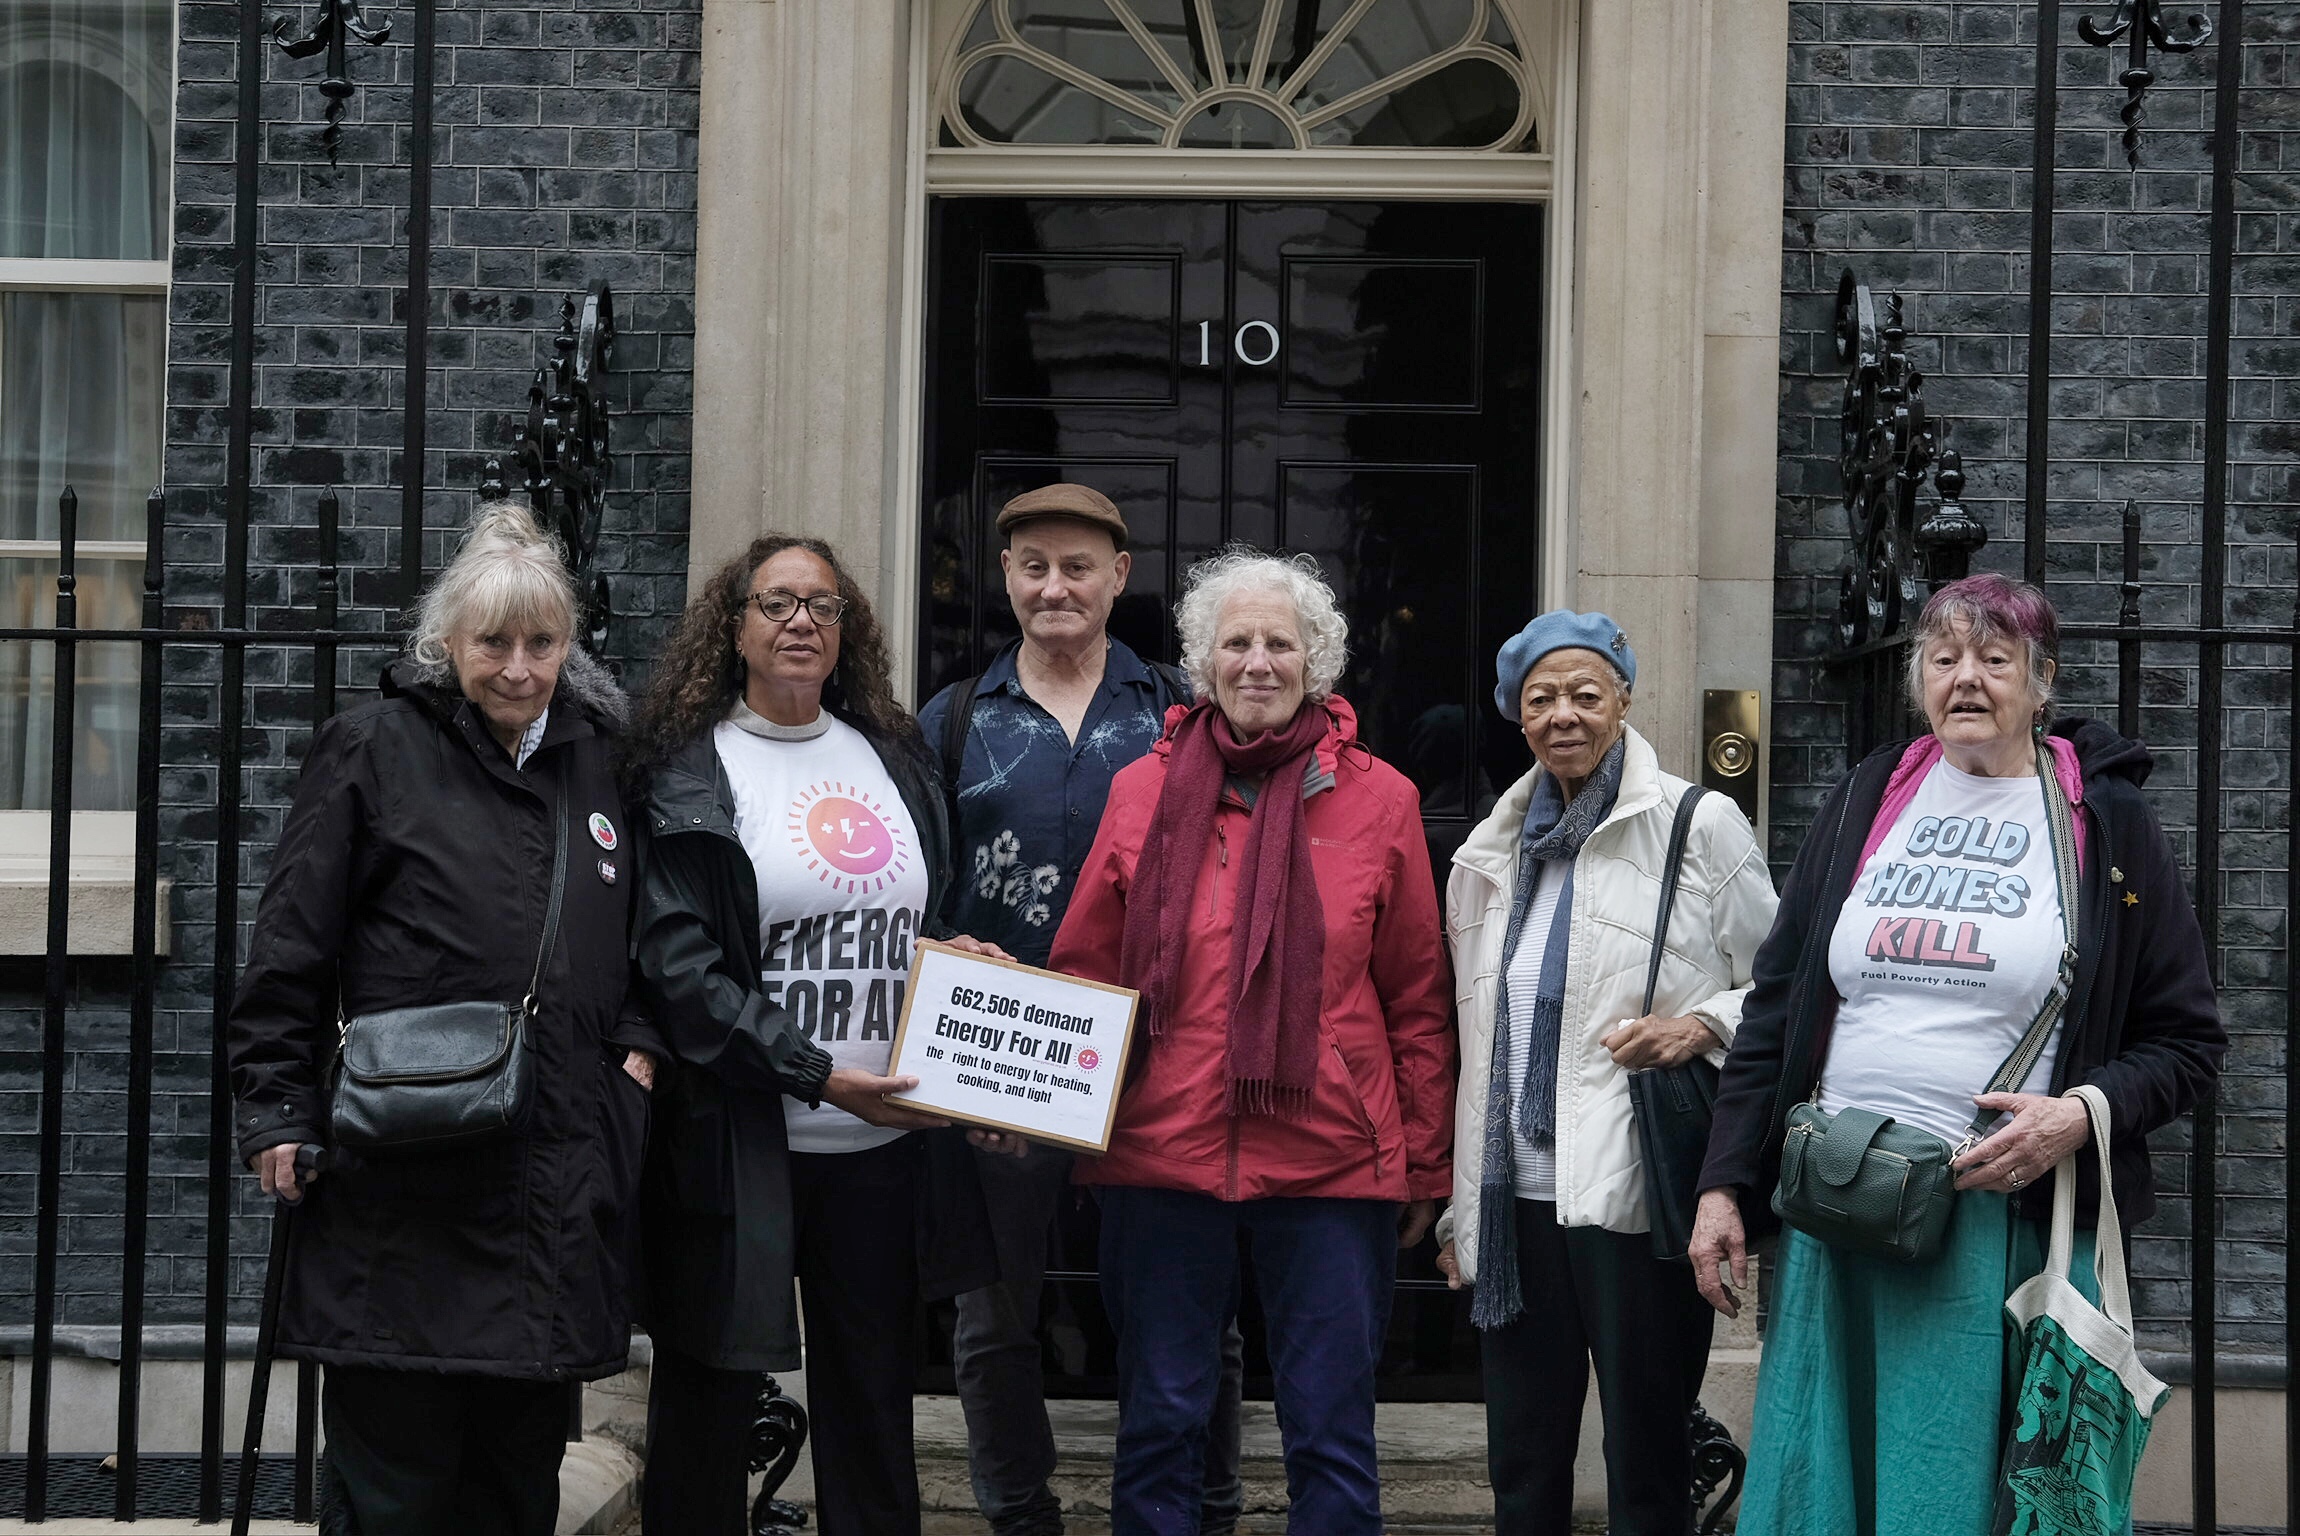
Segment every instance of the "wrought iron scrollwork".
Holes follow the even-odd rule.
[[[2175,35],[2166,22],[2161,0],[2120,0],[2107,25],[2096,23],[2092,17],[2081,17],[2076,27],[2082,40],[2095,47],[2109,47],[2121,38],[2128,39],[2127,65],[2117,78],[2128,94],[2119,116],[2124,124],[2122,144],[2129,167],[2138,170],[2141,126],[2145,116],[2145,94],[2156,78],[2148,60],[2150,43],[2169,55],[2190,53],[2213,35],[2212,23],[2203,13],[2191,13],[2184,18],[2190,31],[2185,35]]]
[[[1692,1501],[1701,1536],[1713,1536],[1722,1526],[1740,1497],[1746,1472],[1746,1455],[1725,1427],[1696,1402],[1691,1416],[1693,1484]],[[1702,1511],[1721,1487],[1724,1491],[1704,1517]]]
[[[1840,426],[1840,465],[1851,542],[1839,566],[1838,643],[1846,651],[1899,634],[1922,600],[1921,582],[1935,587],[1965,574],[1972,552],[1986,542],[1986,531],[1960,503],[1964,478],[1959,457],[1938,442],[1947,429],[1930,418],[1922,396],[1923,376],[1908,360],[1900,295],[1876,298],[1849,268],[1841,278],[1835,317],[1836,356],[1846,371]],[[1920,527],[1916,515],[1919,492],[1931,469],[1940,503]]]
[[[359,0],[322,0],[311,30],[300,38],[293,36],[295,19],[282,16],[271,28],[275,43],[287,57],[302,59],[326,49],[325,73],[318,87],[327,100],[322,141],[331,167],[337,164],[345,104],[355,88],[348,77],[348,41],[354,38],[366,45],[380,45],[391,38],[390,23],[366,24]]]
[[[604,280],[592,283],[579,309],[572,295],[563,302],[554,362],[537,370],[530,387],[528,410],[514,451],[526,495],[542,523],[556,535],[568,558],[585,601],[581,624],[587,646],[596,654],[604,648],[610,611],[608,582],[595,563],[613,462],[605,384],[612,365],[615,326],[611,288]],[[488,459],[480,495],[488,500],[507,494],[500,460]]]
[[[749,1470],[766,1476],[749,1514],[752,1536],[793,1536],[807,1524],[808,1515],[801,1506],[774,1497],[796,1466],[810,1428],[806,1408],[781,1390],[774,1376],[764,1376],[752,1430]]]

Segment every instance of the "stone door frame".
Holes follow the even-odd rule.
[[[1577,0],[1558,8],[1549,145],[1549,173],[1509,185],[1467,156],[1367,151],[1302,154],[931,150],[930,83],[946,13],[940,0],[704,0],[690,582],[765,527],[802,530],[834,541],[875,594],[906,687],[913,646],[923,399],[925,208],[930,193],[1088,193],[1218,195],[1480,196],[1534,197],[1551,204],[1542,574],[1532,604],[1606,608],[1630,629],[1642,658],[1637,719],[1673,772],[1694,772],[1703,688],[1756,688],[1769,699],[1782,186],[1788,39],[1787,0]]]

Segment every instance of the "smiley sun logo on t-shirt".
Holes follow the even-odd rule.
[[[793,803],[786,824],[792,849],[824,883],[849,894],[869,894],[886,888],[905,872],[911,855],[910,840],[899,813],[892,814],[871,794],[837,781],[822,781],[803,788]]]

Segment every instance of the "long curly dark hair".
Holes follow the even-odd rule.
[[[736,646],[751,583],[760,566],[783,551],[797,547],[818,557],[832,570],[838,592],[850,605],[839,626],[839,659],[824,689],[824,706],[868,736],[914,750],[924,750],[914,719],[894,698],[885,639],[867,597],[828,543],[816,538],[767,533],[716,570],[688,604],[646,687],[635,724],[624,737],[625,778],[632,786],[725,717],[744,689],[745,671]]]

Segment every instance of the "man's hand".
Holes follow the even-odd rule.
[[[2061,1161],[2090,1142],[2090,1117],[2080,1099],[2009,1093],[1976,1095],[1977,1106],[2004,1112],[2012,1117],[1951,1164],[1957,1173],[1956,1188],[2018,1192],[2051,1175]]]
[[[286,1143],[267,1148],[250,1159],[248,1167],[257,1174],[263,1193],[291,1204],[299,1203],[302,1197],[301,1185],[316,1179],[319,1171],[315,1166],[299,1170],[296,1165],[299,1144]]]
[[[1430,1229],[1437,1217],[1437,1202],[1433,1198],[1406,1201],[1401,1205],[1397,1223],[1397,1246],[1403,1250],[1416,1245]]]
[[[651,1093],[655,1085],[656,1065],[652,1057],[644,1052],[634,1050],[627,1052],[621,1069],[644,1089]]]
[[[1736,1291],[1748,1287],[1748,1259],[1745,1231],[1737,1199],[1729,1188],[1714,1188],[1702,1192],[1688,1251],[1697,1287],[1713,1307],[1728,1318],[1737,1317],[1740,1305]],[[1720,1268],[1730,1265],[1731,1287],[1721,1279]]]
[[[833,1070],[824,1084],[821,1099],[872,1125],[903,1130],[944,1128],[950,1121],[891,1101],[884,1096],[916,1089],[921,1080],[914,1076],[888,1077],[850,1068]]]
[[[1012,1156],[1018,1158],[1026,1157],[1032,1148],[1026,1137],[1016,1132],[974,1128],[966,1133],[970,1144],[984,1151]]]
[[[1014,961],[1015,957],[995,944],[963,935],[937,941],[950,948],[969,954],[999,960]]]
[[[1617,1064],[1626,1070],[1675,1066],[1714,1049],[1722,1043],[1706,1023],[1694,1016],[1647,1016],[1618,1025],[1598,1042],[1612,1054]]]
[[[1445,1277],[1450,1290],[1461,1290],[1465,1285],[1460,1273],[1455,1242],[1449,1241],[1440,1248],[1436,1261],[1437,1268]]]

